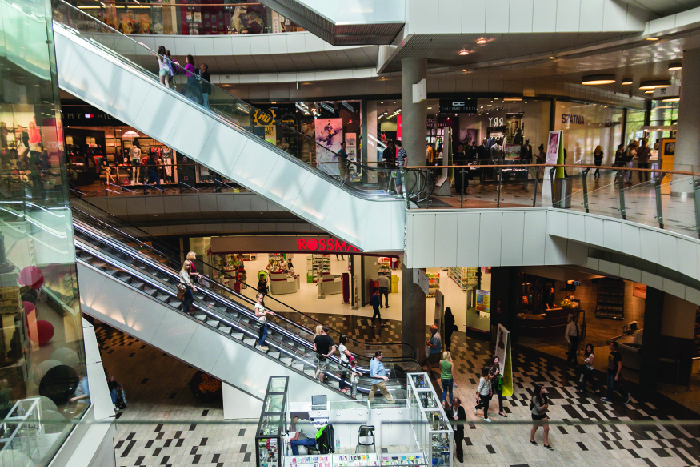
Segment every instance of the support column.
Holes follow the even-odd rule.
[[[419,58],[407,58],[402,60],[402,143],[408,157],[407,166],[421,166],[425,165],[426,144],[427,100],[417,103],[413,103],[413,85],[427,77],[427,59]]]
[[[406,268],[402,264],[402,342],[409,344],[416,350],[416,358],[419,362],[424,363],[426,357],[425,352],[427,338],[426,327],[426,296],[422,289],[413,281],[414,268]],[[404,349],[404,356],[408,356],[408,349]]]
[[[694,165],[696,170],[700,164],[700,115],[697,111],[700,106],[700,66],[700,47],[692,50],[685,50],[683,55],[682,82],[678,114],[678,130],[676,140],[676,147],[674,159],[674,170],[691,170],[690,165]],[[687,179],[687,183],[679,183],[674,180],[671,189],[673,195],[677,195],[683,192],[693,192],[692,179]]]
[[[642,391],[654,392],[657,384],[659,367],[658,360],[661,348],[662,316],[665,293],[657,289],[647,286],[643,327],[643,344],[640,350],[640,377],[639,386]]]
[[[499,267],[491,269],[491,290],[490,305],[491,309],[490,320],[491,344],[495,346],[498,332],[498,324],[501,324],[510,332],[511,344],[517,343],[517,294],[521,286],[519,282],[519,268],[515,267]]]
[[[367,103],[363,107],[364,112],[366,108],[366,113],[363,117],[363,125],[366,125],[366,130],[364,131],[363,148],[363,157],[369,167],[377,167],[377,142],[379,133],[378,130],[378,121],[377,117],[378,112],[376,99],[369,101],[364,101]],[[368,183],[378,183],[377,171],[370,171],[367,178]]]

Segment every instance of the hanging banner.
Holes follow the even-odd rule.
[[[321,147],[317,147],[316,160],[318,168],[331,175],[339,175],[339,170],[337,160],[337,153],[341,148],[341,144],[343,140],[342,127],[342,119],[324,119],[315,119],[315,138]],[[327,150],[322,149],[327,148]]]
[[[511,357],[511,351],[510,332],[503,326],[499,322],[497,339],[496,343],[495,356],[499,358],[499,364],[502,377],[502,396],[513,396],[512,362]]]
[[[476,292],[476,310],[479,312],[490,312],[490,291],[478,290]]]

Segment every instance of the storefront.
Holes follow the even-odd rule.
[[[361,307],[367,305],[380,276],[388,276],[391,294],[400,294],[400,274],[401,262],[396,256],[364,255],[353,246],[336,238],[322,235],[282,236],[247,236],[198,237],[189,239],[191,249],[204,261],[202,267],[204,273],[218,282],[252,297],[256,293],[253,288],[267,291],[273,296],[286,295],[279,299],[298,309],[318,308],[314,301],[336,295],[340,297],[341,307]]]
[[[90,105],[63,105],[67,159],[72,184],[82,186],[98,182],[103,183],[108,180],[110,184],[125,187],[144,184],[148,179],[146,164],[152,153],[157,165],[157,173],[161,184],[185,184],[191,186],[218,182],[232,183],[162,143],[132,128]],[[139,148],[138,153],[133,150],[134,146]]]

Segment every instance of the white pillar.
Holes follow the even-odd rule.
[[[408,165],[425,165],[426,142],[427,104],[426,99],[418,103],[413,103],[413,85],[427,77],[427,58],[407,58],[402,60],[402,144],[407,153]]]
[[[700,106],[700,66],[700,47],[692,50],[686,50],[683,55],[682,82],[678,114],[678,128],[675,151],[674,170],[700,170],[700,157],[700,114],[698,110]],[[687,177],[681,178],[688,183],[678,183],[678,178],[674,177],[674,182],[671,189],[672,194],[679,194],[683,192],[692,192],[692,179]]]
[[[366,113],[367,123],[367,135],[365,139],[367,147],[367,162],[370,167],[377,167],[377,153],[378,125],[377,115],[378,113],[376,100],[367,101],[367,109]],[[376,171],[369,171],[368,183],[377,183],[378,179]]]

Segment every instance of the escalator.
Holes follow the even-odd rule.
[[[349,397],[338,390],[341,372],[334,356],[327,374],[327,384],[320,384],[314,378],[316,370],[313,347],[312,319],[267,296],[266,306],[278,313],[267,322],[271,332],[267,339],[270,350],[265,352],[254,346],[258,325],[251,310],[252,300],[219,284],[214,287],[199,287],[195,297],[195,311],[191,317],[182,312],[180,302],[176,299],[179,259],[162,252],[163,248],[155,238],[140,239],[138,235],[143,233],[127,225],[83,201],[73,200],[72,207],[76,251],[83,312],[138,338],[224,381],[250,396],[259,398],[264,395],[267,377],[273,375],[288,375],[300,394],[312,395],[323,391],[336,398]],[[392,378],[387,385],[395,399],[405,399],[404,372],[420,370],[420,366],[412,358],[392,357],[405,351],[403,344],[375,344],[353,341],[347,344],[358,360],[361,373],[358,398],[367,398],[370,385],[367,375],[370,354],[381,347],[388,356],[385,361]],[[302,325],[290,319],[289,315],[306,324]],[[378,397],[376,403],[381,404],[384,398]]]
[[[158,76],[136,64],[132,59],[150,55],[155,66],[157,57],[154,52],[61,0],[54,0],[54,30],[59,86],[64,90],[248,189],[255,192],[363,251],[404,251],[405,198],[362,183],[343,184],[337,175],[336,155],[319,142],[325,134],[310,138],[289,127],[284,129],[300,141],[311,146],[315,155],[311,166],[253,133],[257,122],[273,118],[267,110],[257,109],[213,85],[210,97],[210,109],[206,109],[178,92],[159,83]],[[396,176],[396,171],[389,170],[375,178],[386,180]],[[342,130],[333,128],[329,119],[328,140]]]

